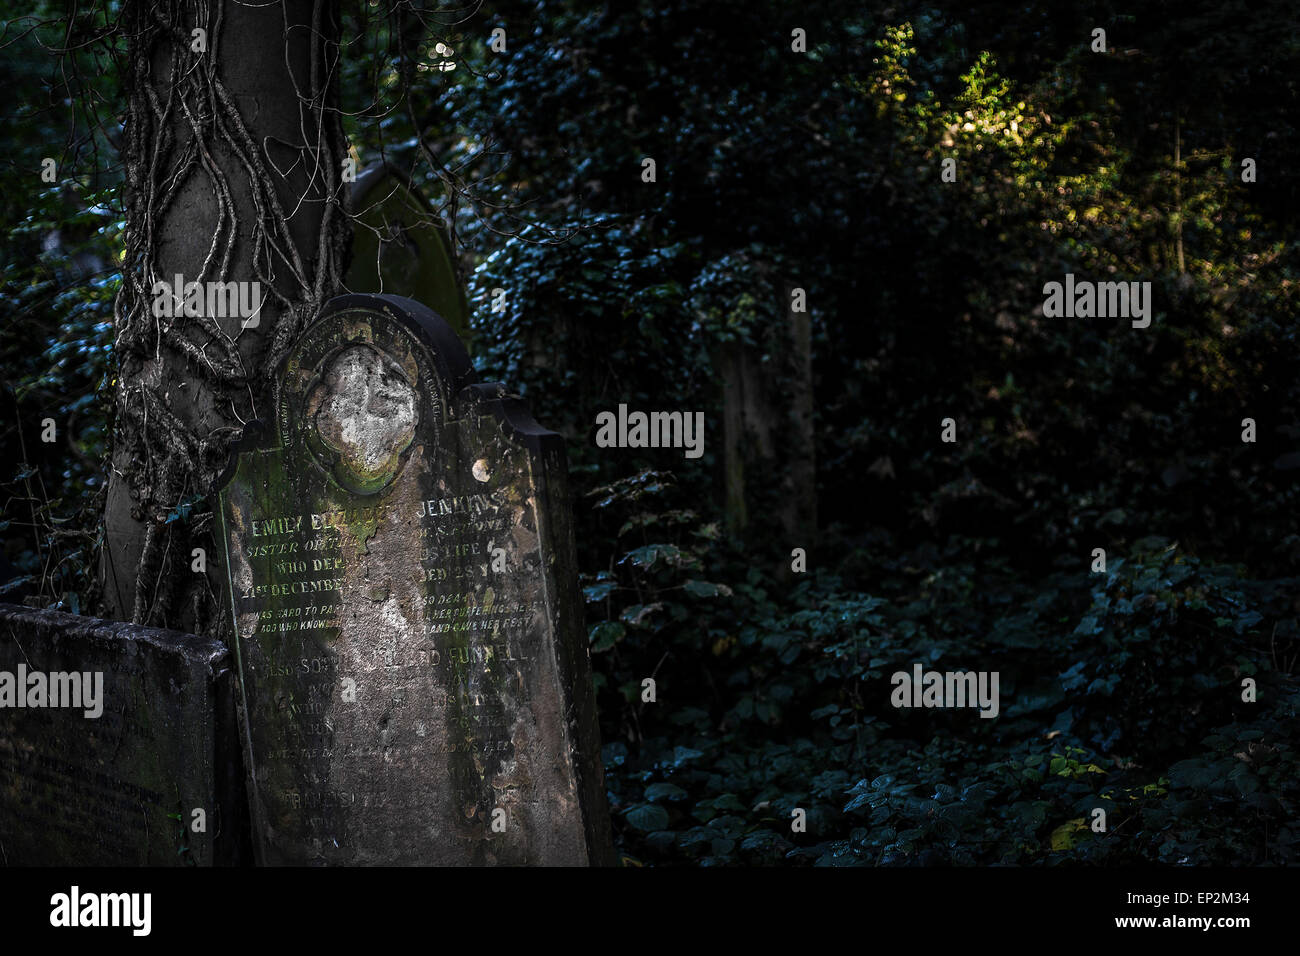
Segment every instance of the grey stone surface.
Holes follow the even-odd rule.
[[[418,303],[392,296],[346,296],[332,301],[300,340],[281,373],[273,424],[245,434],[219,495],[240,681],[256,853],[260,862],[272,864],[609,864],[613,860],[560,437],[543,429],[498,385],[476,385],[466,351],[443,321]]]
[[[230,660],[222,643],[187,634],[16,606],[0,604],[0,862],[9,865],[206,865],[238,862],[241,831],[245,826]]]

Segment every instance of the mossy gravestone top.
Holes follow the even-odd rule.
[[[539,427],[501,385],[476,385],[468,355],[443,320],[416,302],[393,296],[351,295],[332,300],[302,337],[280,372],[273,427],[247,430],[219,492],[258,861],[270,864],[605,864],[613,862],[596,721],[567,502],[564,450],[560,437]]]

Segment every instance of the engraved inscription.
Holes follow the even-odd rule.
[[[472,412],[454,414],[432,351],[409,326],[382,312],[352,309],[327,315],[304,333],[285,365],[277,401],[277,430],[239,456],[234,476],[220,494],[235,624],[263,862],[579,863],[588,861],[565,705],[559,676],[532,451],[507,436],[497,418]],[[513,825],[498,835],[489,826],[495,809],[504,809]],[[493,553],[504,553],[506,571],[493,570]]]

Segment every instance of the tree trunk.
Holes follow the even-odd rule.
[[[124,160],[127,237],[122,289],[115,307],[115,418],[99,568],[105,616],[211,634],[219,631],[219,550],[212,534],[212,503],[207,497],[228,459],[227,447],[248,419],[269,417],[270,383],[277,367],[298,334],[337,289],[346,264],[348,234],[342,177],[346,149],[337,104],[339,15],[336,0],[285,0],[267,5],[223,2],[126,0],[121,16],[129,41],[125,87],[129,96]],[[254,319],[206,314],[172,318],[155,315],[155,282],[173,283],[179,273],[185,281],[259,283],[262,307]],[[206,573],[197,572],[195,549],[202,549]]]

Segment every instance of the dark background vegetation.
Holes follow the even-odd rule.
[[[445,182],[426,174],[422,186],[456,227],[482,377],[509,382],[568,443],[609,788],[619,850],[636,864],[1296,863],[1298,500],[1300,465],[1296,230],[1300,47],[1290,6],[1229,0],[1033,5],[682,0],[494,3],[406,46],[371,22],[371,6],[345,7],[343,106],[360,112],[408,78],[412,96],[400,108],[347,121],[359,157],[413,166],[417,136],[488,203],[450,202]],[[112,307],[122,244],[113,64],[58,71],[37,41],[59,42],[57,27],[41,34],[6,28],[0,78],[8,103],[1,188],[1,531],[11,599],[88,613],[106,434]],[[742,348],[782,394],[786,286],[805,288],[812,316],[818,531],[792,541],[777,522],[784,425],[772,423],[776,454],[747,471],[748,524],[727,523],[719,355]],[[595,448],[595,414],[618,407],[706,412],[705,456]],[[1000,672],[1002,713],[892,709],[888,676],[913,665]],[[1044,319],[1041,286],[1064,276],[1152,282],[1155,318],[1144,331],[1121,319]],[[508,53],[487,50],[492,26],[507,27]],[[42,157],[59,159],[59,182],[40,182]],[[958,159],[958,183],[940,182],[941,158]],[[59,443],[38,441],[43,418],[59,423]],[[1108,54],[1088,50],[1095,26],[1107,29]],[[939,442],[942,418],[957,420],[957,444]],[[1109,811],[1106,834],[1086,828],[1097,806]],[[438,40],[452,48],[456,70],[439,70]],[[807,30],[808,53],[790,52],[792,28]],[[789,572],[795,547],[809,551],[808,572]],[[641,702],[641,679],[655,676],[658,702]],[[642,157],[656,159],[658,182],[641,182]],[[1107,572],[1089,572],[1094,547],[1106,548]],[[1258,702],[1242,701],[1241,678],[1258,681]],[[1240,181],[1244,157],[1258,162],[1258,182]],[[807,811],[807,833],[791,832],[793,809]],[[496,287],[508,290],[505,314],[489,308]],[[1240,440],[1245,417],[1257,421],[1258,442]]]

